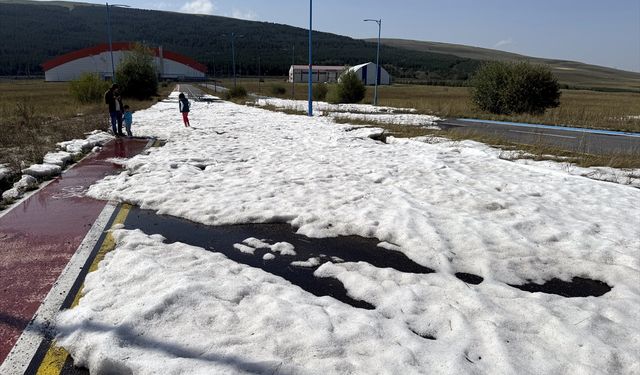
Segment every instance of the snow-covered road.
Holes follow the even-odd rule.
[[[118,247],[87,280],[80,306],[59,315],[59,341],[79,363],[98,373],[113,368],[138,374],[282,373],[311,374],[355,373],[506,374],[630,374],[640,372],[640,228],[639,189],[575,176],[545,163],[515,163],[499,159],[499,151],[475,142],[430,142],[390,138],[387,145],[368,138],[375,130],[335,124],[330,118],[287,115],[229,103],[193,103],[192,129],[182,128],[175,97],[134,115],[134,134],[162,137],[168,144],[127,161],[127,171],[94,185],[88,194],[103,199],[115,199],[205,224],[217,225],[256,222],[288,222],[309,237],[353,235],[376,238],[437,273],[420,275],[378,268],[366,263],[324,263],[315,276],[338,278],[352,297],[377,306],[371,311],[353,308],[329,297],[315,297],[283,279],[185,244],[164,244],[159,237],[135,231],[117,230]],[[614,288],[602,297],[571,298],[521,291],[507,285],[557,278],[587,277],[608,283]],[[475,287],[453,277],[457,271],[483,276],[484,281]],[[273,257],[287,256],[274,250]]]

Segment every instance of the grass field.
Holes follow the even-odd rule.
[[[581,90],[563,90],[560,107],[548,110],[542,115],[495,115],[481,111],[473,106],[468,87],[449,87],[418,85],[398,85],[379,87],[379,104],[385,106],[414,108],[422,113],[451,118],[459,117],[571,126],[625,131],[640,132],[640,93],[624,92],[605,92]],[[291,84],[281,79],[268,78],[258,86],[258,78],[238,79],[238,84],[243,85],[248,91],[264,95],[291,98]],[[307,84],[295,84],[295,99],[307,100]],[[286,88],[285,95],[274,95],[271,89],[274,85]],[[369,86],[364,102],[370,104],[373,100],[374,88]],[[223,80],[222,84],[229,87],[233,84],[231,80]]]
[[[0,84],[0,146],[0,164],[5,164],[17,172],[23,165],[41,162],[45,153],[54,150],[57,142],[78,138],[84,138],[84,133],[97,129],[108,130],[109,124],[106,106],[101,103],[86,105],[79,104],[70,96],[68,83],[46,83],[39,80],[2,81]],[[130,105],[133,111],[145,108],[156,102],[158,97],[148,101],[125,100],[125,104]],[[166,96],[172,87],[161,88],[160,97]]]

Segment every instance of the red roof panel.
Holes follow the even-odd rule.
[[[47,71],[68,62],[82,58],[101,54],[109,51],[109,44],[101,44],[96,46],[70,52],[47,61],[41,64],[44,70]],[[163,49],[163,58],[175,61],[188,66],[203,73],[206,73],[208,67],[188,57],[169,51]],[[128,51],[132,50],[134,43],[126,42],[118,42],[116,43],[112,43],[112,51]],[[159,56],[159,48],[153,48],[155,56]]]

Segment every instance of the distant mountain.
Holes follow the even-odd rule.
[[[548,64],[560,82],[573,87],[600,88],[623,88],[640,90],[640,73],[631,72],[577,62],[553,59],[531,57],[497,50],[453,44],[399,39],[382,39],[382,44],[391,47],[403,48],[409,50],[428,53],[437,53],[484,61],[490,60],[499,61],[518,61],[525,60],[534,63]],[[365,39],[372,42],[377,39]]]
[[[111,11],[113,41],[141,41],[189,56],[208,66],[210,75],[227,76],[232,72],[230,33],[237,34],[235,42],[237,69],[239,75],[286,75],[292,62],[299,64],[307,64],[307,30],[282,24],[241,20],[224,17],[113,7]],[[51,2],[20,0],[0,0],[0,76],[13,75],[42,74],[40,63],[65,53],[107,42],[106,9],[104,5],[57,1]],[[451,44],[393,39],[383,39],[382,64],[396,80],[403,80],[430,83],[463,84],[485,60],[525,60],[549,64],[561,82],[571,87],[633,89],[640,90],[640,74],[574,62],[534,58],[495,50]],[[375,60],[376,40],[360,40],[329,33],[314,32],[314,63],[318,65],[354,65]],[[295,59],[291,54],[295,45]]]
[[[127,8],[111,7],[113,41],[144,41],[152,45],[161,45],[166,49],[187,55],[208,66],[210,73],[217,76],[228,75],[231,70],[231,44],[229,35],[233,32],[238,36],[235,41],[237,68],[239,75],[257,75],[259,68],[262,75],[286,75],[293,59],[292,50],[295,45],[295,64],[307,64],[307,30],[280,24],[242,20],[216,16],[197,15]],[[79,49],[107,42],[107,26],[106,7],[102,5],[66,2],[41,2],[21,0],[0,0],[0,75],[42,74],[41,63],[56,56]],[[439,53],[416,51],[393,47],[385,47],[383,65],[394,77],[419,78],[435,81],[461,81],[467,79],[480,64],[478,60]],[[320,65],[353,65],[374,60],[376,44],[328,33],[314,32],[314,63]]]

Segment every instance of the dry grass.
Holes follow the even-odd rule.
[[[284,99],[292,99],[292,85],[283,78],[275,77],[263,77],[264,82],[259,82],[258,78],[242,78],[237,80],[237,84],[243,86],[251,93],[260,95],[276,97]],[[295,83],[295,99],[300,100],[307,100],[308,90],[308,84]],[[271,88],[274,85],[285,87],[286,91],[283,95],[273,95]],[[233,79],[224,79],[220,81],[222,86],[229,88],[233,87]]]
[[[408,108],[415,108],[422,113],[448,118],[458,118],[458,117],[570,126],[623,131],[640,132],[640,93],[626,92],[602,92],[582,90],[562,90],[561,105],[557,108],[548,110],[542,115],[494,115],[476,109],[471,101],[470,88],[395,84],[397,85],[379,87],[379,104],[385,106]],[[291,98],[291,85],[282,78],[265,78],[265,82],[260,84],[260,90],[263,95],[271,95],[270,85],[276,84],[285,87],[288,91],[280,98]],[[249,92],[258,93],[258,78],[253,78],[238,79],[238,84],[243,85]],[[307,100],[307,84],[296,84],[295,99]],[[370,86],[362,103],[372,103],[374,90]],[[230,80],[223,80],[223,85],[230,87],[234,82]]]
[[[41,162],[42,158],[46,152],[53,150],[57,142],[77,138],[84,138],[85,133],[98,129],[107,130],[110,125],[105,105],[99,104],[82,105],[76,102],[69,93],[69,83],[46,83],[42,81],[10,81],[0,83],[0,125],[3,129],[0,133],[0,164],[6,164],[17,172],[23,165]],[[161,97],[165,97],[171,91],[171,87],[160,88],[160,95],[148,101],[124,100],[134,111],[148,107],[156,102]]]
[[[575,90],[562,90],[561,105],[557,108],[548,110],[542,115],[518,115],[504,116],[494,115],[478,110],[471,102],[469,89],[464,87],[450,87],[407,85],[394,85],[379,88],[379,104],[394,107],[408,107],[415,108],[421,112],[451,118],[459,117],[558,125],[565,125],[624,131],[640,132],[640,118],[630,118],[640,115],[640,94],[627,92],[623,93],[617,93]],[[373,90],[369,89],[364,102],[372,101]]]

